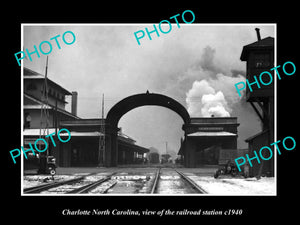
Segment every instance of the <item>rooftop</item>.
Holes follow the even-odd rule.
[[[240,57],[241,61],[246,61],[248,58],[249,50],[269,49],[274,49],[274,38],[272,37],[267,37],[265,38],[260,40],[244,46]]]
[[[230,136],[236,136],[238,135],[230,132],[222,131],[218,131],[220,132],[197,132],[189,134],[186,136],[193,137],[219,137],[223,136],[221,137]]]
[[[25,93],[24,92],[24,97],[32,102],[32,104],[25,104],[23,105],[23,109],[41,109],[41,107],[45,105],[45,103],[37,99],[36,98]],[[57,111],[66,115],[70,116],[74,118],[79,119],[79,117],[63,109],[59,108],[57,108]],[[51,109],[55,110],[55,106],[48,103],[46,106],[47,109]]]
[[[45,76],[36,72],[25,67],[24,66],[24,71],[23,75],[24,80],[44,80],[45,78]],[[47,80],[48,84],[54,86],[54,87],[59,89],[66,95],[72,95],[72,93],[64,88],[60,85],[53,81],[47,77]]]
[[[228,124],[237,123],[237,117],[195,117],[191,118],[191,124]]]

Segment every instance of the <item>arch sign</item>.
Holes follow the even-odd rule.
[[[143,106],[160,106],[168,108],[173,111],[177,113],[183,120],[185,125],[190,124],[190,118],[189,114],[184,106],[175,100],[167,96],[159,94],[149,93],[148,91],[144,94],[139,94],[130,96],[122,100],[113,106],[108,113],[105,121],[105,153],[104,162],[105,166],[110,167],[117,166],[118,158],[118,144],[117,140],[118,128],[118,123],[122,116],[131,110]]]

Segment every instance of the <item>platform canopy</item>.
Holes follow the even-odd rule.
[[[204,136],[202,137],[206,136],[204,137],[210,136],[210,137],[229,136],[236,136],[238,135],[230,132],[223,131],[217,132],[201,132],[203,131],[199,132],[201,131],[193,133],[187,135],[187,136],[192,137],[199,137]]]
[[[100,134],[102,136],[104,135],[98,131],[70,131],[71,137],[74,136],[80,136],[86,137],[98,136],[99,138]],[[39,136],[40,134],[40,129],[26,129],[23,131],[23,135],[28,137],[29,136]],[[53,133],[55,132],[55,128],[49,128],[49,134]],[[60,136],[68,136],[69,134],[65,132],[64,133],[60,133]]]

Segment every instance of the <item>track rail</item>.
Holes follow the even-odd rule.
[[[159,178],[160,174],[160,172],[161,168],[159,168],[156,173],[155,176],[155,178],[153,183],[152,188],[150,193],[153,194],[154,194],[157,188]]]
[[[83,176],[81,177],[72,179],[64,181],[62,181],[46,184],[36,186],[28,188],[25,188],[23,191],[24,194],[37,193],[39,193],[46,190],[57,187],[62,185],[75,183],[79,182],[85,178],[87,176]]]
[[[180,172],[175,169],[174,169],[182,178],[183,179],[188,183],[190,183],[188,184],[192,186],[191,187],[199,193],[203,194],[207,194],[207,192],[196,184],[194,181],[187,176],[181,172]]]
[[[86,193],[88,192],[105,182],[111,179],[111,177],[115,174],[116,174],[116,172],[106,176],[106,177],[99,180],[83,186],[68,192],[65,194],[75,194],[73,193],[80,194]]]

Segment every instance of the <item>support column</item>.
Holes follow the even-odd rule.
[[[188,168],[192,168],[196,166],[196,164],[195,157],[196,159],[195,150],[195,146],[192,141],[192,140],[188,138],[186,139],[185,150],[185,161],[186,165],[184,165]]]
[[[117,129],[113,129],[113,127],[108,124],[107,123],[105,130],[105,135],[106,133],[105,140],[105,166],[108,167],[113,167],[117,166],[118,154],[118,140]]]
[[[111,135],[111,167],[116,167],[118,164],[118,138],[117,131],[113,131]]]

